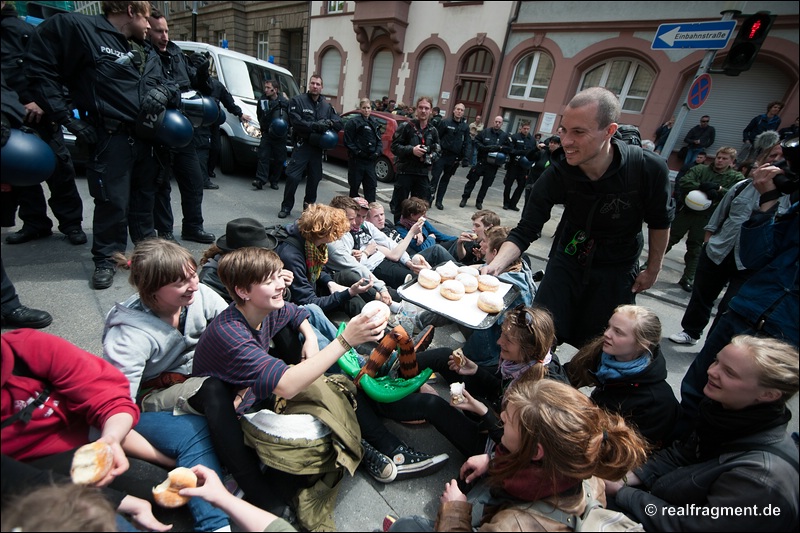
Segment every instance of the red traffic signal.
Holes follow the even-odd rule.
[[[750,69],[776,17],[766,12],[759,12],[746,18],[741,25],[739,31],[723,64],[722,68],[726,75],[737,76],[741,73]]]

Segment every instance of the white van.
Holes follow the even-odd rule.
[[[269,80],[277,80],[285,97],[290,99],[301,92],[290,71],[257,58],[209,44],[189,41],[174,41],[186,54],[201,53],[208,54],[210,61],[210,74],[224,84],[244,113],[253,117],[250,122],[243,124],[234,116],[226,111],[226,122],[220,126],[221,139],[221,147],[219,163],[221,170],[226,173],[234,171],[237,166],[255,167],[257,160],[257,149],[260,142],[261,132],[257,119],[256,108],[258,100],[262,97],[264,81]]]

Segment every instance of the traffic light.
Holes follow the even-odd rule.
[[[750,69],[776,17],[766,12],[759,12],[746,18],[743,22],[722,67],[726,75],[737,76],[741,73]]]

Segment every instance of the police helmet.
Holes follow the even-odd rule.
[[[154,117],[142,112],[136,124],[136,131],[137,135],[144,139],[151,140],[164,145],[175,148],[181,148],[187,146],[192,140],[194,131],[191,122],[179,111],[175,109],[168,109]]]
[[[18,129],[11,129],[9,139],[0,152],[0,165],[2,172],[2,182],[17,186],[29,186],[38,184],[50,177],[54,172],[56,164],[56,157],[49,145],[33,133],[28,133]]]
[[[529,159],[525,156],[521,156],[518,161],[519,166],[523,169],[527,170],[531,168],[532,164]]]
[[[183,112],[194,128],[205,126],[209,126],[215,124],[219,117],[219,107],[213,99],[197,94],[190,98],[182,99]]]
[[[487,161],[492,164],[499,166],[503,165],[506,161],[506,154],[502,152],[490,152],[487,156]]]
[[[284,119],[280,118],[275,118],[271,123],[269,129],[269,133],[273,136],[278,137],[282,137],[286,135],[288,131],[288,124]],[[338,135],[337,138],[338,141]]]

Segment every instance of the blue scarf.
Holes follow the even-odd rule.
[[[637,374],[644,370],[650,364],[652,357],[648,351],[632,361],[619,361],[613,356],[609,355],[603,351],[601,354],[601,359],[600,364],[595,373],[596,377],[601,384],[605,383],[608,379],[617,379]]]

